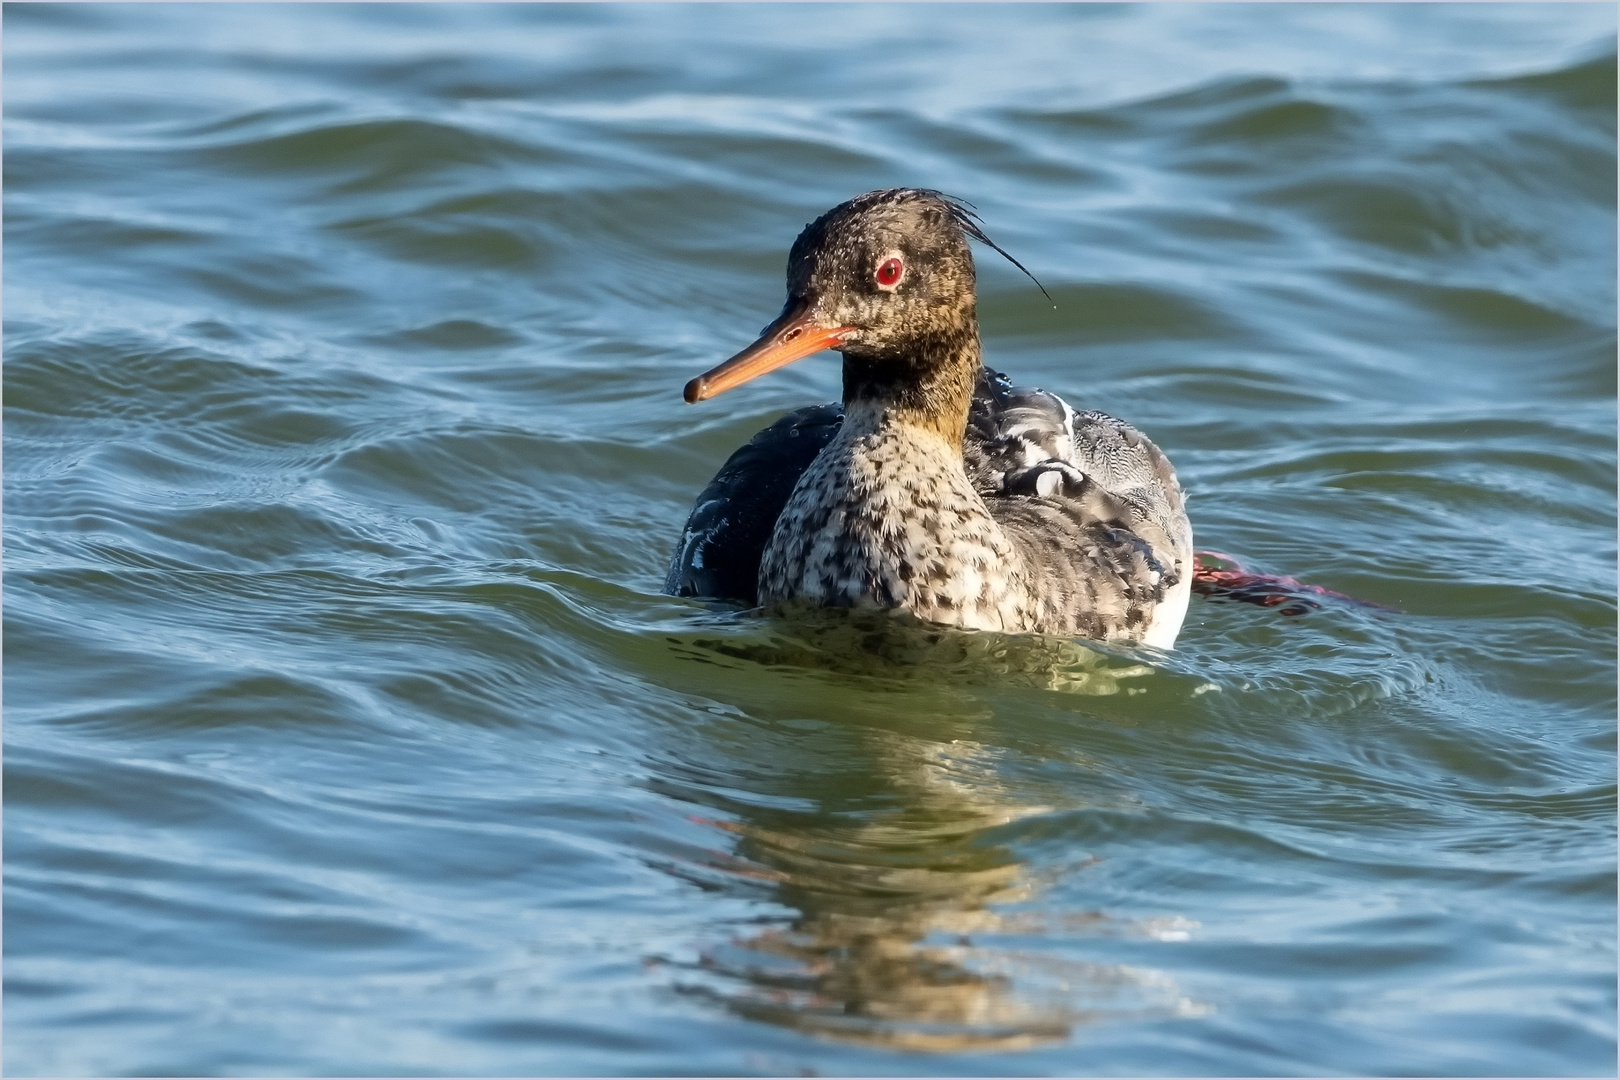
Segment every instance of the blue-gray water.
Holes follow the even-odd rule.
[[[1455,6],[7,6],[4,11],[5,1071],[11,1074],[946,1073],[1612,1073],[1615,1068],[1616,74],[1613,5]],[[765,620],[658,595],[667,557],[693,497],[734,447],[786,409],[837,395],[837,357],[818,357],[697,408],[680,403],[683,381],[745,344],[781,304],[784,254],[803,222],[856,192],[902,183],[936,187],[976,203],[991,235],[1046,283],[1057,309],[994,253],[980,252],[984,341],[995,366],[1140,425],[1179,465],[1199,544],[1399,611],[1331,603],[1303,617],[1197,599],[1173,656],[1095,656],[1051,642]]]

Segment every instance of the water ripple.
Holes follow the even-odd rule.
[[[1597,1073],[1614,1069],[1615,221],[1613,10],[1596,5],[1451,7],[637,8],[504,5],[231,9],[25,4],[6,11],[6,1063],[10,1074],[414,1073]],[[1349,595],[1299,615],[1199,599],[1174,653],[950,631],[838,614],[784,619],[659,595],[665,560],[692,498],[729,452],[786,409],[837,396],[837,361],[815,357],[699,409],[678,402],[684,381],[743,345],[780,306],[783,257],[802,223],[854,192],[908,182],[967,196],[1056,304],[993,256],[978,265],[988,362],[1146,429],[1177,461],[1201,546]]]

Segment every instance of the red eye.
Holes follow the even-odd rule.
[[[898,258],[891,258],[881,263],[875,273],[875,279],[880,286],[892,287],[898,284],[903,275],[904,269],[902,261]]]

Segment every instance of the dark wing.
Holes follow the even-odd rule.
[[[976,389],[964,449],[969,475],[995,517],[1043,574],[1039,591],[1048,610],[1043,621],[1054,631],[1069,630],[1100,638],[1122,633],[1138,638],[1157,616],[1179,623],[1192,575],[1192,541],[1179,484],[1166,457],[1152,442],[1129,425],[1098,411],[1077,412],[1059,397],[1040,389],[1013,387],[1007,378],[987,368]]]
[[[731,456],[697,499],[675,551],[664,587],[665,593],[680,596],[733,600],[751,605],[757,602],[759,564],[775,524],[801,475],[837,432],[844,418],[841,404],[824,404],[793,411],[760,432]]]

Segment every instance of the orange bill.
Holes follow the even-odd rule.
[[[818,325],[808,304],[801,303],[790,307],[763,331],[758,340],[723,363],[688,382],[684,390],[684,398],[687,404],[705,400],[790,363],[839,344],[855,328],[847,326],[828,328]]]

